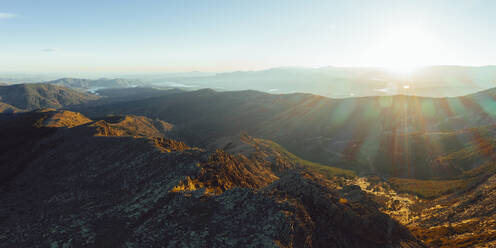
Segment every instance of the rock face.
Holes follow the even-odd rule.
[[[76,113],[47,110],[15,115],[0,124],[2,142],[0,152],[1,171],[0,204],[0,247],[271,247],[424,247],[401,224],[379,211],[377,204],[358,187],[343,186],[341,178],[330,179],[314,173],[299,165],[298,160],[290,160],[244,134],[237,143],[247,147],[246,152],[231,153],[221,149],[203,149],[192,147],[167,137],[167,132],[154,132],[158,124],[135,117],[109,117],[94,121]],[[232,145],[225,150],[236,151]],[[17,156],[24,153],[30,156]]]

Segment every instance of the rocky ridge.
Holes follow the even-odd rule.
[[[129,128],[141,121],[125,121],[127,117],[122,117],[113,123],[104,119],[91,121],[80,114],[49,110],[15,115],[9,121],[0,123],[2,134],[6,141],[0,150],[0,158],[12,167],[1,169],[16,172],[2,179],[0,199],[0,246],[61,247],[257,247],[424,247],[401,224],[379,211],[379,205],[359,187],[346,186],[338,176],[333,180],[300,166],[298,160],[288,159],[269,147],[246,135],[241,135],[238,143],[250,148],[248,153],[229,153],[237,149],[235,143],[225,149],[200,149],[168,138],[165,131],[156,136],[149,129]],[[19,153],[29,151],[30,157],[8,156],[6,147],[12,144]],[[12,131],[15,125],[18,133],[4,133],[6,129]]]

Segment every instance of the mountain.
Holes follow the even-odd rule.
[[[0,102],[7,104],[19,109],[26,110],[31,110],[41,108],[60,108],[65,106],[74,105],[90,102],[98,99],[99,97],[90,94],[82,93],[69,89],[63,87],[46,84],[15,84],[17,85],[12,85],[0,87]]]
[[[97,246],[110,247],[133,246],[196,246],[235,247],[253,245],[269,247],[490,247],[496,244],[495,228],[496,128],[492,103],[496,90],[488,90],[457,98],[430,98],[407,96],[394,96],[336,99],[308,94],[274,95],[255,91],[219,92],[207,89],[188,92],[174,91],[169,94],[154,96],[155,91],[139,90],[137,94],[153,94],[146,98],[125,98],[131,91],[119,89],[114,94],[123,101],[76,105],[85,113],[51,109],[0,115],[0,234],[0,243],[10,246]]]
[[[219,140],[212,149],[194,147],[167,137],[171,126],[157,120],[134,116],[110,116],[94,120],[75,112],[46,109],[13,115],[0,123],[0,134],[2,141],[0,145],[0,191],[0,243],[6,247],[15,246],[42,247],[46,246],[133,247],[141,246],[230,247],[256,246],[261,247],[426,247],[404,227],[387,215],[379,211],[379,205],[358,186],[349,185],[347,177],[324,176],[305,167],[303,160],[283,150],[275,144],[242,134]]]
[[[360,173],[370,173],[382,175],[422,179],[437,178],[453,178],[479,165],[461,166],[455,162],[439,166],[437,159],[447,155],[457,149],[462,150],[467,142],[478,141],[477,134],[469,132],[470,128],[490,126],[495,122],[496,110],[494,103],[494,89],[456,98],[429,98],[399,95],[391,96],[336,99],[302,93],[276,95],[253,91],[219,92],[207,89],[115,104],[104,105],[79,110],[92,117],[109,113],[143,115],[168,121],[176,126],[175,133],[189,143],[202,146],[224,136],[230,136],[245,130],[251,135],[275,141],[293,153],[308,160],[354,170]]]
[[[143,80],[154,84],[167,86],[176,85],[192,89],[211,88],[218,90],[242,90],[249,89],[278,94],[299,92],[316,94],[336,98],[347,98],[351,96],[383,96],[401,94],[428,97],[450,97],[467,95],[478,91],[496,87],[496,66],[471,67],[457,66],[428,66],[415,69],[408,73],[399,73],[383,68],[357,68],[335,67],[310,68],[296,67],[284,67],[255,71],[242,71],[219,73],[213,75],[189,77],[187,75],[165,76],[160,80],[155,77],[151,78],[143,76]]]
[[[49,84],[72,88],[82,90],[95,90],[101,88],[116,88],[135,87],[143,84],[142,82],[136,79],[126,79],[116,78],[114,79],[102,78],[94,80],[89,79],[71,78],[61,78],[56,80],[43,82]]]
[[[177,89],[159,89],[148,87],[135,87],[131,88],[111,88],[99,89],[94,92],[100,96],[106,97],[105,101],[118,102],[123,101],[127,101],[138,100],[147,98],[163,96],[170,95],[178,93],[182,93],[184,91]]]

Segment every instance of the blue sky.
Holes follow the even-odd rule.
[[[98,1],[94,0],[76,1],[0,0],[0,71],[14,72],[43,72],[72,71],[102,72],[211,71],[251,70],[282,66],[304,66],[311,67],[330,66],[412,66],[438,64],[479,65],[496,64],[496,17],[496,1],[469,0],[431,1],[293,1],[289,0],[241,1],[237,0],[185,1]]]

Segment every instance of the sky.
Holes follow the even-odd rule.
[[[476,66],[496,64],[496,17],[496,1],[470,0],[361,1],[353,0],[336,1],[258,0],[165,1],[93,0],[78,1],[56,0],[0,0],[0,72],[60,72],[73,71],[96,72],[174,72],[197,71],[215,72],[241,70],[254,70],[285,66],[321,67],[325,66],[409,68],[422,65],[465,65]]]

